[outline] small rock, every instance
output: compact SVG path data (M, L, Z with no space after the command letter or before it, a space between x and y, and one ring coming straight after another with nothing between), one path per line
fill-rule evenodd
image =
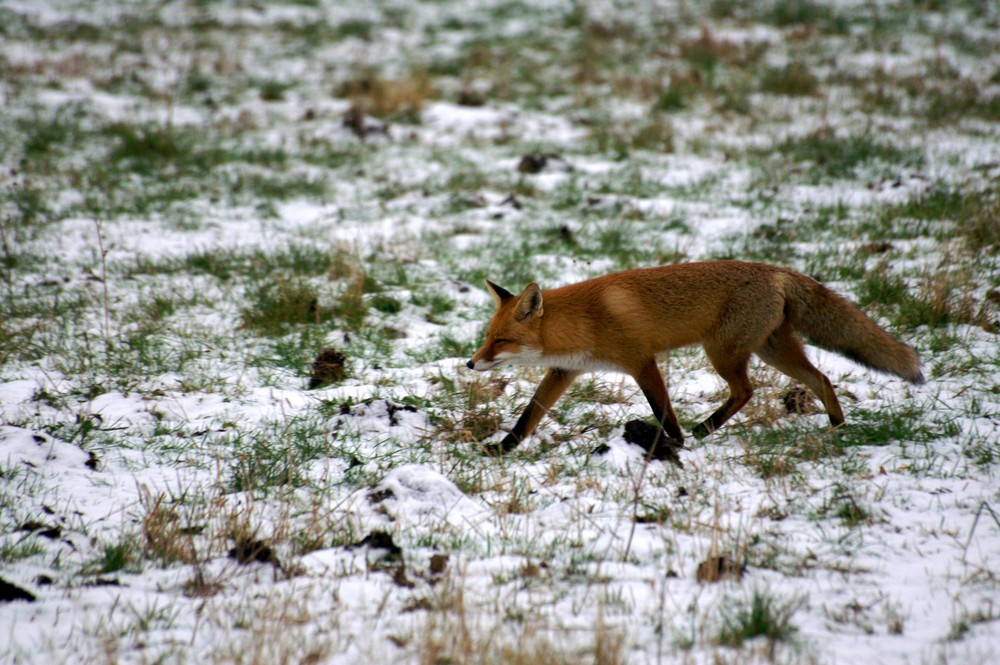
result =
M252 539L241 539L236 539L235 546L229 551L228 556L242 564L248 564L256 562L265 563L270 563L280 567L280 563L273 551L266 543L260 540Z
M346 356L332 347L322 349L312 364L312 372L308 388L313 389L342 381L345 376L345 370Z
M36 596L30 592L6 581L0 578L0 602L8 602L19 601L33 602L36 600Z
M432 577L438 577L445 573L449 562L449 555L445 553L437 553L432 555L430 560L429 571Z
M793 414L804 414L813 413L817 410L811 393L803 386L796 385L791 387L784 393L780 396L787 411Z
M360 541L347 547L349 548L366 547L370 549L383 549L387 551L387 558L394 558L398 557L402 554L402 550L399 546L395 544L393 537L390 533L380 530L375 530L368 534Z
M645 450L651 459L671 462L680 469L684 467L678 456L678 451L684 448L683 443L672 438L663 431L661 427L637 419L627 422L624 429L624 437L627 442L637 445Z
M553 153L529 153L522 156L518 164L517 170L521 173L530 174L537 174L548 168L553 168L558 171L572 171L573 167L564 159L560 155Z

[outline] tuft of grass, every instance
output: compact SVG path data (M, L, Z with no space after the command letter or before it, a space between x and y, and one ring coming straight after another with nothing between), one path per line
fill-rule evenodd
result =
M964 609L960 610L950 621L949 630L944 639L950 642L960 641L971 631L974 626L995 621L1000 617L1000 615L990 602L985 608L981 607L971 611Z
M793 476L800 473L799 464L804 463L824 463L844 455L845 449L835 432L815 427L811 421L779 426L768 424L777 417L773 415L763 421L766 426L749 428L743 437L744 461L760 478L767 479ZM772 400L772 408L784 409L777 400Z
M460 444L469 444L478 442L498 432L509 407L502 398L506 384L506 380L477 375L470 378L442 375L436 379L441 394L447 396L447 402L437 402L438 409L430 412L430 419L444 440Z
M840 483L835 483L831 490L830 496L826 498L818 510L816 516L820 518L832 517L840 520L842 525L851 529L861 526L870 526L874 520L872 514L862 503L851 489Z
M143 549L143 556L165 565L177 562L192 564L197 561L193 537L200 532L202 527L185 523L180 512L187 502L171 500L165 493L153 494L144 488L140 495L140 503L143 513L142 521Z
M885 263L879 267L869 271L855 288L855 292L858 305L863 308L877 304L883 306L897 306L910 299L910 288L906 281L899 275L889 271Z
M673 125L668 119L658 114L653 114L637 125L629 129L630 133L627 137L627 146L633 150L647 150L665 154L674 152L675 146L675 133Z
M333 318L333 312L328 308L320 308L316 287L299 280L276 279L276 281L259 284L249 294L250 305L241 310L241 326L261 334L273 336L283 334L293 325L327 322Z
M670 153L674 151L674 142L675 136L672 122L662 111L677 110L671 108L670 95L681 95L685 94L678 88L670 88L659 101L655 104L652 112L637 120L604 118L590 123L590 140L594 150L611 155L616 160L623 160L636 150L646 150L661 153ZM577 204L580 199L571 199L557 207L569 207L568 203Z
M195 251L184 258L184 268L194 274L208 274L222 281L227 281L235 274L239 272L240 262L235 253L219 249Z
M13 210L4 217L3 225L5 267L10 269L15 267L18 255L10 245L17 241L36 237L43 226L53 219L55 215L44 189L27 182L5 187L3 192L8 204Z
M79 146L88 132L88 124L91 120L86 108L83 104L74 102L62 105L47 114L36 111L30 118L19 119L16 124L18 134L12 137L20 147L23 167L30 173L46 175L61 169L58 159Z
M687 102L688 94L684 87L677 85L672 85L659 95L654 103L653 108L654 111L670 112L682 110L687 106Z
M335 26L337 37L341 39L354 38L364 41L369 41L372 39L376 26L372 21L364 19L346 19Z
M306 486L308 480L304 472L307 464L329 454L331 439L323 424L314 417L306 415L290 417L284 420L264 421L254 428L243 431L235 429L226 433L224 447L232 452L232 461L229 466L227 489L232 492L267 491L272 488L287 487L294 488Z
M422 292L415 293L412 300L413 305L426 309L425 317L428 322L438 324L444 324L448 314L454 311L456 307L456 302L451 297L436 291L426 294Z
M436 418L432 419L439 428L439 432L444 440L461 444L471 444L480 442L501 431L501 425L506 414L497 409L486 406L482 406L472 410L464 412L457 418Z
M714 640L716 644L737 648L742 647L746 642L758 638L764 638L772 649L777 643L789 640L798 631L791 619L798 607L798 602L782 602L767 592L758 589L753 591L749 602L744 601L725 606L722 611L722 624Z
M287 82L274 79L268 79L259 83L259 94L262 101L269 102L284 101L286 92L293 87L293 84Z
M904 330L912 330L922 326L940 328L955 324L975 325L986 330L993 330L996 324L991 318L989 300L980 302L972 294L974 279L969 271L960 266L952 271L944 267L923 272L915 288L900 276L889 271L886 264L882 264L865 274L858 284L856 292L859 304L863 307L875 307L883 314L889 316L894 327Z
M760 87L763 92L789 96L812 96L817 94L819 90L819 80L805 63L794 62L784 66L766 69L761 77Z
M998 462L1000 462L1000 445L988 437L977 436L969 438L963 445L962 450L962 455L969 459L975 464L983 469L987 469Z
M714 83L714 73L720 65L739 67L744 67L759 61L766 51L767 46L750 43L743 44L727 39L717 37L707 26L703 26L700 35L696 38L683 41L680 46L680 55L695 67L706 84L710 86Z
M382 293L376 293L371 301L371 306L376 310L385 314L397 314L402 310L403 304L400 300L390 295Z
M838 34L845 34L848 30L849 25L846 18L836 13L830 6L810 0L776 0L764 13L764 19L780 27L801 26L818 26L827 32Z
M380 294L380 286L371 276L359 258L339 249L331 254L320 249L290 247L287 251L271 256L257 253L249 257L218 257L213 254L196 256L197 265L225 280L237 272L243 272L260 281L249 289L247 296L249 304L241 309L241 326L262 335L273 336L284 334L295 326L335 322L346 330L359 331L372 306L388 314L401 311L402 303L388 295ZM328 278L340 284L339 292L328 305L320 305L318 288L300 277L271 276L271 268L281 267L296 275L325 273ZM370 294L376 294L373 300L366 297Z
M937 422L930 420L921 405L912 403L894 407L884 407L875 411L856 406L848 413L848 425L837 431L837 445L845 448L852 446L884 446L891 443L924 444L938 439L951 437L960 433L960 428L954 421L946 420Z
M861 223L859 229L876 239L903 239L929 237L943 241L955 236L963 238L968 251L973 253L984 252L995 255L1000 249L1000 225L996 221L1000 215L1000 190L994 187L983 191L967 191L951 187L934 187L926 192L902 202L877 209L872 216Z
M105 543L102 548L100 558L94 563L93 571L99 573L110 573L122 571L133 572L141 572L143 561L142 548L138 540L132 533L122 533L117 542Z
M46 549L37 537L14 540L7 538L0 542L0 563L11 564L45 553ZM4 478L3 473L0 473L0 478Z

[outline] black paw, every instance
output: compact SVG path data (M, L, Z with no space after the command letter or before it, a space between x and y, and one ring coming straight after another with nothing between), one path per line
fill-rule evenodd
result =
M710 435L713 430L710 431L707 420L693 428L692 435L697 439L702 439Z
M624 437L627 442L637 445L645 450L650 458L664 461L668 461L681 468L683 467L678 455L678 451L684 448L683 441L670 436L660 427L641 420L631 420L624 427Z
M508 434L499 442L493 442L482 445L481 450L484 455L489 456L499 456L508 453L520 444L520 440L512 434Z

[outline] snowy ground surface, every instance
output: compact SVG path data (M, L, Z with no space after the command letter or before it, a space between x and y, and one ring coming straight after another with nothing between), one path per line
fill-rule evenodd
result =
M0 328L0 661L26 663L996 663L1000 635L1000 9L990 2L651 1L333 0L202 2L3 0L0 6L0 207L3 243ZM812 275L849 297L921 354L927 383L915 387L812 347L809 353L836 385L849 422L833 432L816 402L792 410L793 384L758 364L753 402L710 439L688 442L681 469L645 458L623 435L624 422L650 415L642 395L628 377L600 373L581 380L522 447L500 460L479 455L479 443L513 424L542 373L530 368L474 374L464 368L492 311L484 277L515 290L533 281L552 287L618 269L709 258L737 258L782 264ZM725 398L724 387L698 349L682 349L661 363L682 425L689 431ZM313 360L331 346L332 373L312 389Z

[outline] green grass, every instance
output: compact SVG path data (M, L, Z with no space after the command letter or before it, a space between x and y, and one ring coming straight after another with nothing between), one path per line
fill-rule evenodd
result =
M891 240L896 239L933 238L942 242L955 237L963 238L968 251L996 254L1000 246L1000 230L995 222L1000 206L1000 193L994 185L984 191L944 186L936 186L901 203L875 209L870 216L861 222L860 229L874 238Z
M929 419L926 406L912 401L875 410L845 403L846 423L837 429L817 427L811 422L798 422L803 416L790 415L787 423L751 427L739 434L744 450L743 462L762 479L801 478L809 469L834 468L845 474L862 473L866 467L864 460L866 447L903 446L905 458L910 459L909 468L918 474L925 467L919 450L939 440L958 436L961 430L951 419Z
M986 305L970 294L969 273L962 271L951 271L945 267L920 275L916 285L887 270L886 265L882 264L877 268L867 273L859 282L857 288L857 299L860 306L873 308L891 319L894 328L910 331L923 326L937 329L956 324L974 325L992 330Z
M58 107L49 113L38 109L31 117L20 119L16 122L17 134L9 138L15 141L14 145L20 144L25 166L34 172L45 174L58 169L57 161L79 147L88 131L86 107L78 103L71 103Z
M835 483L831 489L829 495L818 509L815 516L820 519L827 519L832 518L838 520L842 526L851 529L872 525L873 517L871 511L851 489L839 483Z
M763 92L780 95L795 96L814 96L820 91L820 82L807 65L796 62L783 67L773 68L767 68L761 76L760 87Z
M858 446L883 446L891 443L928 444L939 439L952 437L959 433L958 425L951 420L929 421L924 405L910 403L873 411L860 407L855 407L850 410L848 417L849 426L837 431L838 443L841 447Z
M327 179L295 172L291 157L285 149L265 147L253 138L251 128L227 128L128 121L103 122L93 108L85 104L74 102L18 120L7 137L20 154L22 168L29 173L75 186L83 184L91 191L78 206L80 212L109 216L175 212L179 206L200 197L224 197L233 203L283 201L295 198L324 198L330 189ZM308 163L321 163L330 168L356 159L355 150L316 142L299 158ZM29 222L52 215L48 208L24 196L34 188L25 188L21 195L21 217ZM264 84L261 93L264 97L279 95L274 84ZM99 154L95 157L67 158L84 150ZM192 83L198 91L210 83Z
M267 492L273 489L304 487L307 483L307 472L309 463L328 455L331 447L329 435L323 423L314 417L306 415L293 417L283 421L273 420L262 421L252 428L237 428L227 432L220 444L227 451L229 460L226 487L228 492Z
M872 170L892 176L899 176L902 170L920 169L925 158L918 148L900 147L882 138L864 134L860 135L854 134L842 135L826 130L819 130L810 134L786 138L775 146L774 150L785 157L789 165L804 169L808 181L815 182L854 177Z
M663 111L676 110L681 103L678 93L665 93L657 102L652 112L635 121L616 121L612 119L598 120L593 124L590 141L595 151L606 154L616 160L624 160L636 151L649 151L659 154L673 153L675 136L673 125Z
M135 573L141 571L143 566L142 549L137 538L133 534L123 533L117 541L105 543L102 547L100 556L93 566L91 572L98 574L125 572Z
M964 639L967 635L975 626L988 623L997 620L998 616L997 612L990 603L985 606L971 610L962 609L950 621L950 627L943 640L954 642Z
M248 295L249 304L241 312L241 325L264 335L278 335L288 331L291 326L306 324L316 324L328 322L334 318L334 311L328 307L320 307L318 292L316 288L302 281L279 280L272 282L268 281L257 285ZM358 306L345 311L351 317L363 317L363 309Z
M36 536L30 538L20 538L13 540L6 538L0 543L0 562L11 564L43 554L48 550Z
M54 438L82 476L102 489L134 476L141 499L123 508L121 527L87 523L71 512L74 483L50 481L47 464L19 463L0 470L0 561L31 579L38 567L54 570L51 597L158 567L176 569L192 582L155 588L153 602L117 606L97 631L75 631L85 651L163 659L162 643L183 659L187 647L154 632L178 613L208 602L221 634L238 636L213 654L234 661L268 660L256 645L284 644L315 628L341 653L340 612L314 613L314 561L336 561L329 572L348 585L388 584L357 616L411 616L412 629L393 627L391 653L425 662L623 662L657 653L698 661L823 660L830 621L866 632L876 609L797 597L820 570L882 584L856 563L859 550L900 536L912 482L987 488L1000 460L989 417L996 409L998 193L991 149L998 77L982 6L931 1L850 11L812 0L711 2L662 13L637 2L610 16L578 2L551 8L537 3L337 5L306 0L294 6L198 3L180 12L140 4L104 26L96 18L39 23L32 14L0 8L0 68L5 94L0 127L0 379L9 393L7 426ZM881 325L919 350L929 381L918 388L856 370L835 380L848 422L832 431L819 413L787 414L767 376L752 403L708 442L689 441L682 470L595 448L619 445L622 423L649 410L631 378L583 376L546 416L535 437L504 458L483 458L480 443L512 425L542 376L535 368L466 371L493 308L481 288L487 277L516 292L532 281L550 287L614 270L715 257L776 262L806 273L854 299ZM422 464L456 485L468 500L442 521L430 510L414 523L368 491L406 464ZM673 597L704 553L720 546L790 589L787 596L728 580L696 597ZM677 412L685 420L716 406L713 372L700 350L679 350L664 365ZM412 587L387 580L354 545L377 523L390 524ZM285 565L246 569L224 558L236 539L273 543ZM996 617L971 608L932 639L974 641ZM308 391L312 361L330 346L346 356L345 375ZM990 572L961 562L956 605L989 587ZM22 511L62 525L65 543L15 531ZM386 621L363 623L357 648L383 654ZM352 131L344 112L352 105L389 128L366 136ZM656 572L648 594L631 594L620 566ZM428 119L436 103L458 104L467 120L453 126ZM529 153L560 156L539 173L521 173L516 164ZM550 618L569 606L594 622L553 627ZM247 580L276 581L228 609ZM428 575L429 556L456 554L441 577ZM682 641L663 649L678 621L690 623ZM909 533L919 544L940 535L921 525ZM480 574L485 558L504 562L504 570ZM287 661L310 661L310 653L289 647ZM286 577L294 578L295 598L280 596ZM420 423L400 431L392 417ZM945 493L933 500L964 510ZM483 514L452 522L466 508ZM885 632L902 630L898 614Z
M788 641L797 633L797 628L791 621L799 603L781 601L764 590L754 590L748 602L744 601L723 608L721 626L715 638L717 644L738 648L755 639L762 638L770 645Z

